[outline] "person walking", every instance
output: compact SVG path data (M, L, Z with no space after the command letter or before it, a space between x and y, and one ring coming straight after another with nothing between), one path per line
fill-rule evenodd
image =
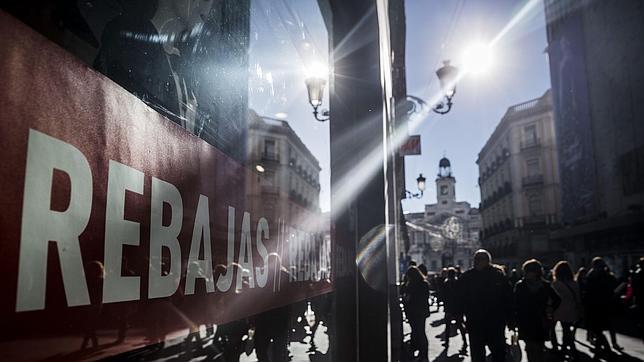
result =
M501 269L491 264L491 253L481 248L474 255L474 268L465 272L459 280L458 313L465 316L470 343L470 354L473 362L482 362L487 360L485 351L486 345L491 351L491 362L504 362L506 349L505 338L505 328L512 315L512 289L508 280Z
M588 270L585 266L580 266L575 274L575 280L579 286L582 303L583 308L586 298L587 282L587 278ZM586 330L586 341L590 343L594 343L594 339L591 331L587 328L586 323L586 312L584 307L583 312L580 317L581 318L579 322L575 327L575 334L578 327L585 328Z
M420 270L417 267L413 266L407 270L406 277L406 282L403 286L402 292L404 309L406 316L411 328L411 339L412 351L419 350L419 362L428 362L428 340L425 332L426 318L429 317L429 285L425 280Z
M623 302L621 298L622 293L626 290L626 283L619 280L607 265L606 267L606 272L612 276L615 280L616 287L613 290L613 294L611 300L611 306L609 310L610 316L609 333L611 345L614 350L619 351L623 351L623 347L618 344L617 339L617 335L615 327L615 322L623 310Z
M614 306L614 291L618 284L618 282L614 275L608 271L605 261L600 257L595 257L592 261L592 267L587 276L584 300L584 307L586 314L586 326L591 333L594 340L594 351L596 358L600 354L610 352L611 349L603 332L611 329L611 319L612 315L611 311Z
M640 338L644 341L644 272L644 257L640 258L636 269L634 273L632 278L633 298L633 307L632 307L635 312L637 326L640 333Z
M577 357L577 352L575 344L575 326L583 314L580 289L578 284L574 279L572 269L567 261L560 261L555 265L553 275L554 279L552 286L561 299L561 303L558 308L554 310L554 319L561 324L563 332L562 343L562 352L568 350L573 358ZM556 334L551 337L556 339ZM556 345L555 340L552 345Z
M461 334L463 342L463 350L465 350L468 346L465 329L462 316L458 311L456 306L458 302L459 285L456 268L450 267L447 272L447 277L443 285L444 305L445 316L444 318L445 324L444 341L443 345L447 351L449 344L449 338L450 338L452 322L454 322L457 329Z
M545 357L544 348L544 343L548 338L552 322L552 311L559 306L561 299L547 281L543 279L543 270L542 265L537 259L530 259L523 264L523 268L524 278L516 284L514 292L516 313L516 320L520 339L524 340L526 345L525 350L529 362L543 362Z
M442 268L441 272L435 280L435 293L437 304L437 312L440 311L440 307L443 306L443 311L445 310L443 294L444 282L446 278L447 274L447 268Z

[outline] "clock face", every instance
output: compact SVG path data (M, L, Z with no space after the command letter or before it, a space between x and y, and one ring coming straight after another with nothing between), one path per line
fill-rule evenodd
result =
M444 237L450 239L458 239L461 234L463 229L461 221L459 218L453 216L448 218L447 218L441 227L441 231Z
M448 195L448 192L449 190L447 185L442 185L440 189L441 196L442 195Z

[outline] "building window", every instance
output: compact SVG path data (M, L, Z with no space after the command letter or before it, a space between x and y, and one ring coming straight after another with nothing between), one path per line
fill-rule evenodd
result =
M530 159L526 161L526 170L527 176L536 176L541 174L540 167L540 163L538 158L534 158L536 159Z
M448 201L444 200L440 203L444 205L448 203L446 202Z
M528 207L530 216L542 215L543 213L541 196L538 194L532 194L528 196Z
M432 260L431 263L431 269L432 271L436 271L438 267L437 265L437 261L436 260Z
M524 145L527 146L534 145L538 142L537 135L537 131L536 126L535 124L524 127L523 131L523 135Z
M277 151L276 144L275 140L271 139L265 139L264 144L264 157L267 159L273 160L277 160Z

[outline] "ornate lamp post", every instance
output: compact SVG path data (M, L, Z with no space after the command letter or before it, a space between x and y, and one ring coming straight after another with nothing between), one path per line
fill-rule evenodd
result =
M309 102L313 108L313 114L315 119L321 122L329 120L329 110L318 110L322 103L323 99L324 89L327 83L325 79L318 76L312 76L304 80L306 85L308 94Z
M424 191L426 187L426 179L421 173L417 179L417 187L419 191L418 193L413 193L409 190L405 190L405 198L422 198Z
M452 100L456 92L456 83L458 76L458 68L451 65L449 60L445 60L442 67L437 70L436 74L439 80L442 94L442 101L432 107L432 111L439 114L447 114L451 109L453 105ZM420 98L412 95L407 95L407 99L409 104L409 113L413 113L418 112L427 106L427 102Z
M441 90L443 94L443 100L432 108L433 111L439 114L447 114L451 109L453 104L452 101L456 91L456 83L459 69L451 65L449 59L443 62L444 65L436 71L436 74L439 79Z

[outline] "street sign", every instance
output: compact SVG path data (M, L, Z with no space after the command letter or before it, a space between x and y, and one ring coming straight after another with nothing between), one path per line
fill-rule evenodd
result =
M401 145L399 149L399 153L401 156L414 155L421 155L421 142L420 135L412 135L408 137L406 142Z

